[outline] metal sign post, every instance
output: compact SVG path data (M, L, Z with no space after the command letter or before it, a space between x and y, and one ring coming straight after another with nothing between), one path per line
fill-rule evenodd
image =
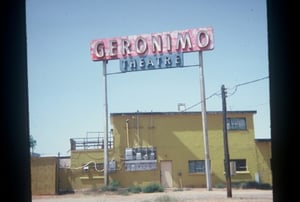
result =
M211 175L210 162L210 158L208 144L207 126L206 109L205 90L204 81L203 64L203 60L202 51L199 51L199 60L200 78L200 89L201 97L202 121L203 133L205 152L205 163L207 190L210 191L212 190Z
M103 62L103 68L104 86L104 101L105 115L104 132L104 185L108 186L109 182L108 175L108 112L107 95L107 67L106 69L107 62L105 59Z

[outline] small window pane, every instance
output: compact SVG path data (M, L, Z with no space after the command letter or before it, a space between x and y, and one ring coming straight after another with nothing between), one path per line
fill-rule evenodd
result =
M227 118L227 129L230 130L246 130L246 119L244 118Z

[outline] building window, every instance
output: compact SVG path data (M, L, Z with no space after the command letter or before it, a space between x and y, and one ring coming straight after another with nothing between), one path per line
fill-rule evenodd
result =
M230 130L246 130L246 119L244 118L227 118L227 129Z
M189 163L189 173L205 173L205 160L189 160L188 165Z
M230 162L235 162L235 168L237 172L242 171L247 171L247 168L246 159L230 159Z

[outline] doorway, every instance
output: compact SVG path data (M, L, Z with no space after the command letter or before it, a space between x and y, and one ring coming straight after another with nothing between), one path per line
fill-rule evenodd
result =
M171 188L173 183L172 178L172 161L161 161L161 185L165 188Z

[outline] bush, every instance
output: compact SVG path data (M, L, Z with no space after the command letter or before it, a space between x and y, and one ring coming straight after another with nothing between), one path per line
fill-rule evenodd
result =
M215 188L225 188L226 186L226 185L222 183L219 183L215 185Z
M103 191L117 191L119 187L119 182L115 180L113 180L109 183L111 184L107 186L104 186L100 189Z
M163 187L159 184L155 183L150 183L150 184L146 186L141 190L145 193L149 193L158 192L162 192L164 191Z
M270 184L266 183L261 183L258 185L258 189L264 189L268 190L272 189L272 186Z
M140 193L142 190L143 189L139 186L135 185L128 188L129 193L130 192L135 193Z
M258 183L254 181L247 181L249 182L245 182L241 188L246 188L250 189L257 188L258 187Z
M231 185L232 188L243 189L272 189L272 186L270 184L266 183L259 183L255 181L244 181L242 182L232 182ZM226 184L219 183L214 186L217 188L225 188L226 186Z

